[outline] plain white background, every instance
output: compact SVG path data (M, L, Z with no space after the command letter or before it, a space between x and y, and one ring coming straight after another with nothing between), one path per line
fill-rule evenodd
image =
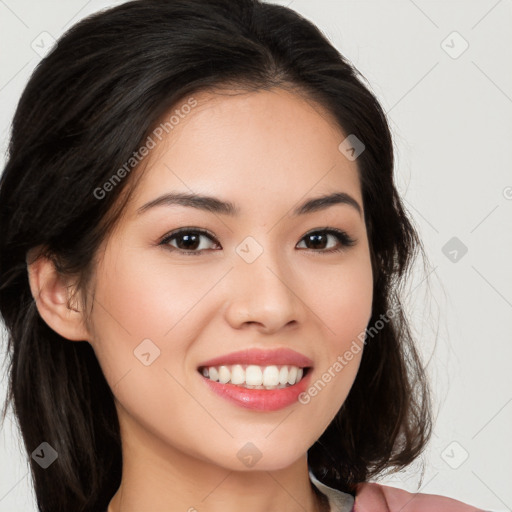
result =
M512 511L512 379L509 365L512 358L512 221L512 0L433 1L428 0L282 0L274 3L288 5L315 23L367 79L386 112L395 138L397 185L424 243L430 263L427 274L418 266L410 284L406 301L418 342L432 378L437 415L433 439L425 454L425 473L420 483L419 464L381 482L410 490L446 495L491 511ZM62 2L43 0L0 0L0 157L4 163L10 122L26 81L52 41L83 16L123 2L72 0ZM33 496L27 458L23 453L21 441L9 415L0 436L0 512L28 512L37 510ZM2 400L5 392L5 376L0 386Z

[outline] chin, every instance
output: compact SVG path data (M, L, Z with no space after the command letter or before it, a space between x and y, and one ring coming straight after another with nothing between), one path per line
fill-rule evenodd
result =
M278 471L290 467L303 457L306 458L307 450L307 446L301 447L298 442L293 442L293 438L288 437L287 440L291 444L285 444L276 436L274 440L270 434L269 438L260 440L256 439L242 443L236 443L235 456L228 461L229 469L236 471Z

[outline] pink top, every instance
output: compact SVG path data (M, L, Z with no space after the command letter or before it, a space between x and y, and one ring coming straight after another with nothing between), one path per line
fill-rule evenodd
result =
M451 512L485 512L480 509L450 498L432 494L412 493L396 488L375 483L363 483L358 486L354 505L353 512Z
M486 512L480 509L454 499L438 495L419 493L411 493L401 489L376 483L362 483L357 486L355 500L352 495L340 491L327 486L321 482L310 472L311 481L328 499L330 507L330 512Z

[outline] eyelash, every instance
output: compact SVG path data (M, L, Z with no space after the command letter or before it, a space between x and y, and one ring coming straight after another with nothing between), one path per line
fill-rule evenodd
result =
M315 253L336 253L341 252L352 246L356 243L356 240L350 237L346 232L332 228L323 228L305 234L301 241L309 236L320 233L331 235L335 237L341 245L333 249L324 250L306 249ZM185 255L199 255L206 249L190 251L183 250L169 245L170 241L183 234L196 234L203 235L218 244L214 236L206 230L193 228L182 228L165 235L158 245L163 245L173 252L177 251Z

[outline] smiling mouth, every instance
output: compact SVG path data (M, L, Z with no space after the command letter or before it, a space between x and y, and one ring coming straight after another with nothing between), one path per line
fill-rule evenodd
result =
M231 384L248 389L265 389L270 390L281 389L293 386L298 383L307 375L311 368L309 367L300 367L292 365L269 365L265 366L241 364L232 364L234 365L204 366L198 368L199 373L206 379L223 384Z

